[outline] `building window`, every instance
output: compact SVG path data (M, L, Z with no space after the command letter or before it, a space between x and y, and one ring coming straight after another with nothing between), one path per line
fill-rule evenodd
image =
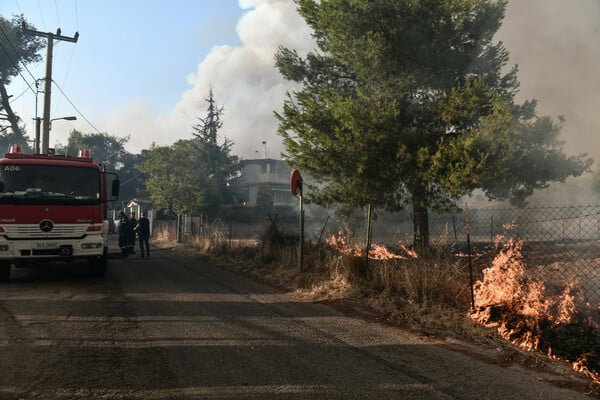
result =
M273 201L275 205L291 205L295 203L295 199L294 197L289 190L275 189L273 189Z

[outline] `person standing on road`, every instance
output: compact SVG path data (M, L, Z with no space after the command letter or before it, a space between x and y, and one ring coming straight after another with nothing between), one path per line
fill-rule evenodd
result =
M149 256L149 246L150 226L150 222L146 216L145 212L142 212L136 226L135 227L135 231L139 238L139 245L141 253L141 257L144 257L144 252L146 252L146 255Z
M136 235L134 229L137 224L137 221L135 217L135 213L131 212L130 217L127 221L126 228L126 232L127 250L128 254L135 254L135 245Z
M129 253L128 248L128 239L127 235L128 227L127 228L128 221L124 212L119 212L118 239L118 243L121 250L121 255L126 258Z

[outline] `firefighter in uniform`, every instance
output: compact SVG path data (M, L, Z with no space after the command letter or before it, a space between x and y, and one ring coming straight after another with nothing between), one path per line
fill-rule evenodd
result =
M129 254L128 247L128 239L127 235L128 227L128 220L124 212L120 212L119 215L118 238L118 243L121 250L121 255L125 257Z

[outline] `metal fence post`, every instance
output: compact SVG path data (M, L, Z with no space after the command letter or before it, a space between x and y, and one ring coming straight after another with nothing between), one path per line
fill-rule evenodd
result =
M467 248L468 260L470 285L471 303L471 310L473 311L475 310L474 291L474 284L472 264L472 257L470 237L470 231L468 209L468 205L469 204L465 203L465 223L467 244Z

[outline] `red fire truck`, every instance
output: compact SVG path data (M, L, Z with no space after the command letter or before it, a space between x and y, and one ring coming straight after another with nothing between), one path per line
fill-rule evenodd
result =
M88 151L82 150L77 157L48 154L23 154L21 146L12 146L4 158L0 158L0 281L7 281L10 277L11 266L22 266L37 263L50 265L54 263L84 259L88 261L91 275L104 276L107 260L109 225L107 218L107 202L117 200L119 189L118 175L107 172L103 166L94 162Z

